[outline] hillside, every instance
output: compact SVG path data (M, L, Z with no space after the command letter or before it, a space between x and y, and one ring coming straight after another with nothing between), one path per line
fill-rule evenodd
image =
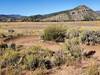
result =
M97 14L100 14L100 11L96 11Z
M19 21L23 19L24 17L25 16L17 15L7 15L1 14L0 17L0 22L8 22Z
M84 5L81 5L73 9L60 12L50 14L46 15L45 16L41 21L74 21L87 20L97 20L98 14L94 11L88 7Z
M88 7L84 5L79 5L81 6L78 6L70 10L67 10L53 13L44 15L40 15L39 13L39 15L27 16L13 15L0 15L0 22L6 22L19 21L30 22L34 22L45 21L43 22L47 21L52 22L57 22L72 21L85 21L83 20L87 21L100 20L100 12L99 11L95 11Z

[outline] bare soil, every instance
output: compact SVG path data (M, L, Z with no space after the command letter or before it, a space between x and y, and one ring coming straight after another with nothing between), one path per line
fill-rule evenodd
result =
M61 44L59 44L55 42L47 42L42 40L40 36L24 36L26 37L22 37L12 40L11 40L7 43L12 43L12 42L17 44L18 45L22 45L27 48L34 46L39 46L43 48L44 49L48 49L56 51L57 50L61 49Z
M42 40L41 39L39 36L26 36L28 37L24 37L18 38L12 41L8 41L10 42L14 42L18 45L24 45L26 47L30 47L34 45L35 46L40 46L45 49L47 48L51 50L56 51L62 48L62 44L54 43L56 42L45 42ZM49 71L51 73L46 75L81 75L82 71L82 67L86 67L93 63L95 63L94 60L89 61L91 60L88 61L86 62L83 61L80 65L79 63L75 65L79 66L80 67L71 66L67 67L66 64L62 66L59 68L53 69ZM96 54L94 56L100 59L100 45L90 46L82 45L82 49L83 48L87 51L91 50L95 50L96 52ZM32 74L31 71L26 71L25 70L24 75L31 75Z

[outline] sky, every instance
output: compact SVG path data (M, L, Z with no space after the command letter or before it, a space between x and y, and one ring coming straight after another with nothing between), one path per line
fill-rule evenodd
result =
M41 14L47 14L60 11L71 9L79 5L85 5L91 8L96 11L99 10L100 10L100 0L0 0L0 14L17 14L25 16L27 16Z

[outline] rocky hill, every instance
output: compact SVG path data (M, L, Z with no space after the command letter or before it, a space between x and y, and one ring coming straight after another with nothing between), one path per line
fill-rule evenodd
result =
M73 9L60 12L50 14L46 15L45 16L42 20L41 18L41 21L75 21L88 20L97 20L98 18L98 14L94 11L88 7L84 5L81 5Z

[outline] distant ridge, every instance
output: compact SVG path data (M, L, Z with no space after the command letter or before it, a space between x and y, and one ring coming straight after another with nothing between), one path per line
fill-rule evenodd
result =
M24 19L24 16L18 15L8 15L0 14L0 21L3 22L11 22L21 20L23 17Z
M2 22L6 22L19 21L23 21L27 22L25 21L37 22L41 21L45 22L49 22L47 21L52 22L58 22L73 21L91 21L100 20L100 11L95 11L85 5L82 5L78 6L72 9L58 12L53 13L44 15L40 15L39 13L39 15L27 16L13 15L0 15L0 21Z
M96 13L100 15L100 11L96 11Z

